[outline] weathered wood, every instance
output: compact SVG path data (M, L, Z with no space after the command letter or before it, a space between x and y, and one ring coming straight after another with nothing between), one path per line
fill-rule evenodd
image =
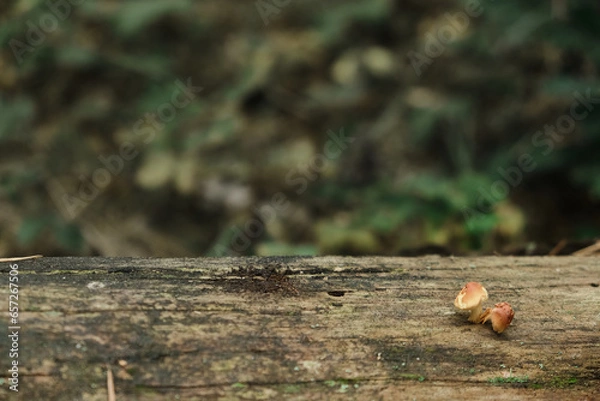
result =
M531 400L543 399L582 400L600 399L600 257L382 258L316 258L133 259L121 258L45 258L18 262L19 282L19 394L7 389L10 339L3 334L1 367L5 377L0 397L28 400L107 400L107 362L112 369L116 400L345 399L376 400L448 399ZM482 281L491 296L485 306L502 301L511 302L516 312L513 324L500 336L488 325L468 324L466 314L454 311L454 298L466 281ZM9 263L0 264L6 282L0 286L0 296L7 301ZM2 316L6 326L11 325L6 311Z

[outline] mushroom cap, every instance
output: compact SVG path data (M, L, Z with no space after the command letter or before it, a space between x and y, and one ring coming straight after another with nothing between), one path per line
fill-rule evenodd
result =
M462 310L470 310L477 307L481 305L482 302L488 299L488 294L486 290L481 283L477 282L468 282L461 290L457 296L454 302L455 307Z
M495 304L494 308L491 310L490 317L486 318L486 321L491 318L493 330L497 332L497 333L501 333L509 326L512 321L514 316L514 312L510 304L506 302L500 302L502 303Z

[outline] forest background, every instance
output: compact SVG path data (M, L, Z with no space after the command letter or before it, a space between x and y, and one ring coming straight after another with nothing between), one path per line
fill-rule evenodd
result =
M581 0L525 1L307 0L141 0L13 0L0 3L0 256L41 253L45 255L172 256L375 254L389 255L450 254L564 254L586 246L600 236L600 45L600 3Z

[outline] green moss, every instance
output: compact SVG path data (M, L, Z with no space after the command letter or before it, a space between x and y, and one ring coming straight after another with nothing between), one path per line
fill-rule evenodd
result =
M423 382L425 379L425 377L421 375L415 374L403 373L398 375L399 378L407 380L416 380L420 382Z
M322 383L331 388L338 388L337 392L344 393L348 392L349 390L353 388L355 389L359 387L358 380L354 379L349 379L340 378L333 380L327 380Z
M555 388L562 389L567 388L574 385L578 383L579 379L574 377L554 377L548 381L549 380L544 380L540 382L530 382L527 384L527 388L535 389L550 388Z
M578 379L574 377L554 377L550 383L552 387L559 388L565 388L573 385L577 383Z
M487 382L494 384L516 383L526 383L530 382L528 376L524 376L520 377L514 376L516 377L508 377L506 378L502 377L498 377L490 378Z
M49 271L47 272L43 272L43 274L48 275L83 275L100 274L104 274L105 272L106 271L98 270L78 270L74 269L64 270L58 269L56 270Z
M286 385L284 389L284 393L291 394L299 393L301 389L300 390L300 386L296 385Z

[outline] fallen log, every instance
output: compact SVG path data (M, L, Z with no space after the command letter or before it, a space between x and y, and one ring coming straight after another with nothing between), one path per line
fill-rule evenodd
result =
M3 319L8 335L2 336L0 399L46 400L231 400L235 399L292 400L342 399L375 400L446 399L534 400L541 399L582 400L600 399L600 257L515 257L445 258L432 256L416 258L283 257L269 258L161 259L103 258L46 258L0 263L4 284L0 285L0 296L6 306L17 288L17 314L4 310ZM493 333L490 325L468 323L466 313L454 309L453 300L467 281L483 282L490 296L484 307L506 300L516 311L512 325L502 334ZM17 386L14 392L14 361L18 361ZM9 277L18 277L18 287L10 287ZM9 356L16 343L18 357Z

